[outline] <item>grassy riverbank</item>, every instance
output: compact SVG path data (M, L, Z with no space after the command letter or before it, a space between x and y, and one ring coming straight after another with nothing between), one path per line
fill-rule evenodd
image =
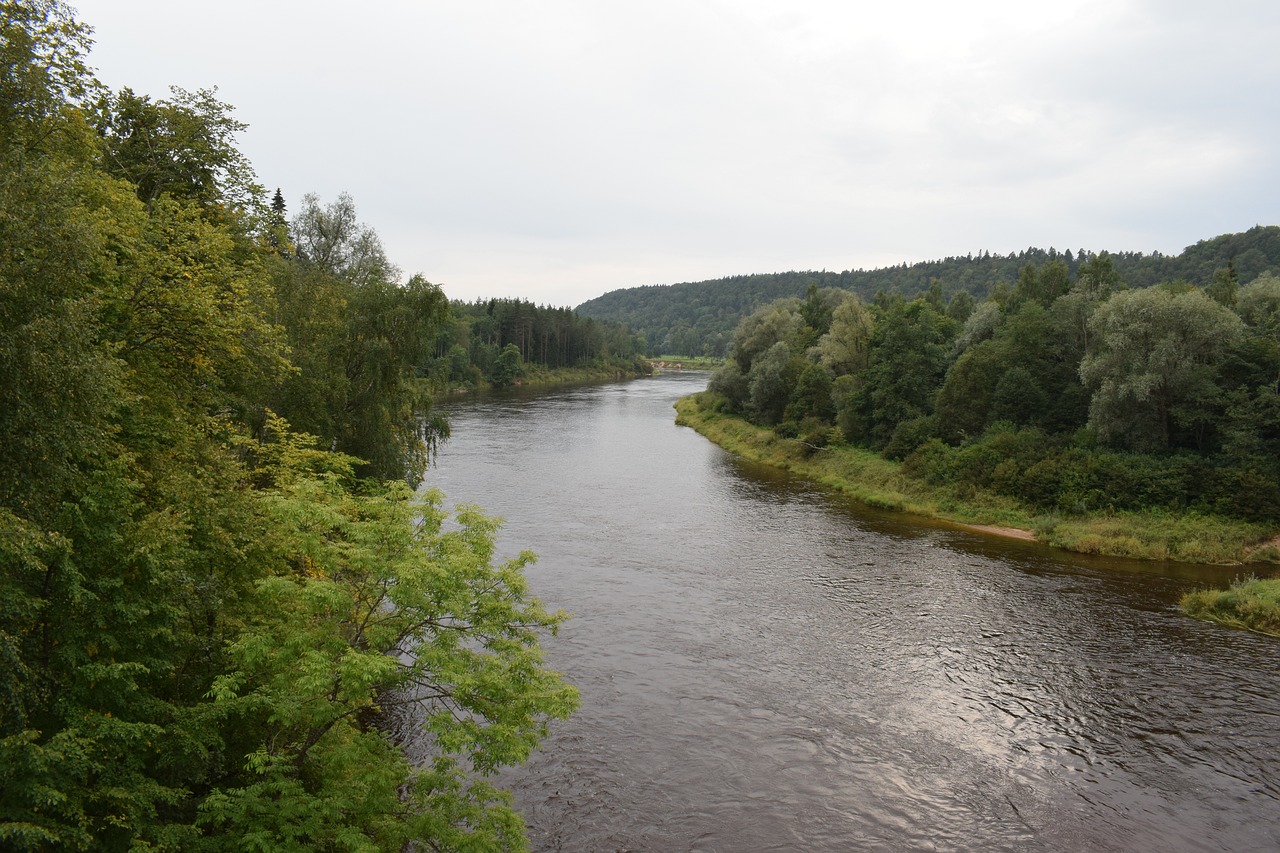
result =
M1202 590L1185 595L1181 603L1185 612L1194 617L1209 620L1233 627L1259 631L1280 636L1280 579L1261 579L1250 577L1238 580L1225 590Z
M579 367L550 369L538 365L526 364L523 368L520 380L521 386L549 386L585 382L631 379L652 374L652 368L645 360L638 359L634 362L597 367Z
M596 382L618 381L652 375L653 367L645 360L605 366L585 367L548 368L537 364L524 364L517 384L521 387L550 388L557 386ZM468 384L450 388L448 393L458 395L492 391L495 387L487 382L481 382L475 386Z
M666 369L681 370L714 370L720 367L725 363L725 359L701 356L694 357L670 355L661 355L649 361L658 370Z
M1031 532L1035 540L1051 546L1083 553L1133 558L1208 563L1280 562L1280 549L1268 544L1278 532L1271 527L1210 515L1153 511L1074 516L1037 513L1009 498L977 492L960 495L944 486L934 486L905 475L902 465L865 450L846 446L814 447L783 437L733 416L701 409L694 394L677 402L677 423L690 426L724 449L748 459L788 470L835 488L867 504L981 528L1005 536L1014 531Z

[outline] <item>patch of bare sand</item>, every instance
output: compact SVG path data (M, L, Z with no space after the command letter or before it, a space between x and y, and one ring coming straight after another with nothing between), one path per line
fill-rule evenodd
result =
M990 525L984 525L966 524L961 526L965 528L981 532L1004 537L1029 541L1035 541L1035 535L1033 531L1018 528Z

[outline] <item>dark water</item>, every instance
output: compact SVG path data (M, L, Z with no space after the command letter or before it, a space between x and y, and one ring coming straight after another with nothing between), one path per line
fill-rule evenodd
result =
M860 508L818 487L735 459L674 421L673 401L705 384L705 376L686 374L557 392L451 404L454 433L429 479L453 501L474 502L505 519L504 552L532 549L541 557L529 574L540 598L575 615L548 647L550 659L583 693L581 714L559 726L530 764L505 776L526 816L534 849L548 851L1145 850L1280 850L1280 640L1187 620L1175 608L1180 593L1200 583L1230 579L1233 571L1078 559L1026 543L993 539Z

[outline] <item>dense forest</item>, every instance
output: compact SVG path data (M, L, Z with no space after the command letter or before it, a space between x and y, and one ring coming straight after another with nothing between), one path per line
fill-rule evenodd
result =
M433 358L427 363L432 377L442 386L452 389L473 389L486 386L501 388L520 382L523 377L545 375L569 369L637 375L651 371L644 358L644 342L631 334L625 325L583 317L570 309L536 305L524 299L505 298L451 303L448 316L437 337Z
M809 287L844 289L870 301L877 293L896 294L909 299L938 287L946 299L962 291L979 300L1014 286L1026 267L1061 262L1070 277L1098 258L1106 259L1122 284L1136 289L1178 279L1204 287L1218 270L1230 266L1241 281L1250 281L1267 271L1280 273L1280 226L1259 226L1239 234L1230 234L1197 243L1176 256L1130 252L1115 253L1031 248L1006 255L982 253L872 270L793 272L737 276L709 281L637 287L612 291L578 306L577 311L584 316L624 323L642 337L648 354L727 356L737 323L757 308L784 297L802 297Z
M469 506L446 511L441 494L413 492L448 425L434 412L432 378L442 341L462 327L471 308L454 313L439 288L417 275L404 280L347 196L327 205L308 195L290 220L281 193L269 200L235 143L242 126L212 91L179 91L163 99L103 89L86 65L91 32L59 1L0 2L0 772L0 847L6 850L273 850L520 849L522 822L488 776L529 756L551 720L572 713L577 693L542 663L539 640L562 620L528 595L522 570L532 556L494 563L495 522ZM608 325L565 319L568 340L533 335L520 357L595 358L620 346ZM410 765L388 723L415 720L432 746L428 764ZM475 325L486 346L500 346L507 331Z
M915 298L880 293L870 304L846 290L809 288L804 298L787 297L752 312L734 331L730 360L714 375L703 406L739 414L815 449L844 441L904 462L905 473L949 489L960 499L979 490L1014 498L1042 512L1077 514L1139 509L1215 514L1253 521L1280 521L1280 277L1267 272L1242 285L1231 263L1213 272L1204 288L1176 280L1140 289L1124 289L1112 258L1097 255L1071 269L1063 258L1023 267L1013 287L999 287L979 302L962 290L947 299L936 282Z

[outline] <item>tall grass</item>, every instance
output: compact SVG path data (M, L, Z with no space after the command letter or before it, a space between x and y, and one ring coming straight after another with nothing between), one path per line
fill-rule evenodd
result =
M1251 576L1238 579L1226 590L1204 590L1188 593L1181 600L1182 608L1188 615L1230 626L1280 635L1280 579L1261 579Z

